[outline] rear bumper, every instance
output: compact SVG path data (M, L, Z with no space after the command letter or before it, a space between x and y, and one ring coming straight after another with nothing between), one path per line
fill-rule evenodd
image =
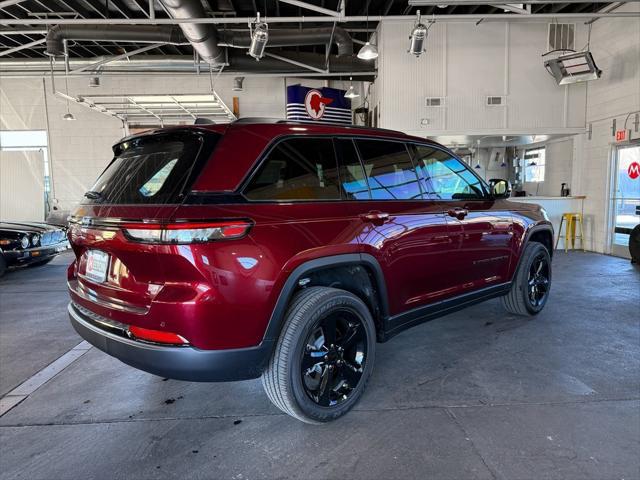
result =
M105 329L70 303L68 309L71 322L78 334L97 348L131 366L162 377L190 381L213 382L244 380L259 377L265 369L271 353L272 342L264 342L256 347L224 350L202 350L191 347L174 347L145 343L127 338Z

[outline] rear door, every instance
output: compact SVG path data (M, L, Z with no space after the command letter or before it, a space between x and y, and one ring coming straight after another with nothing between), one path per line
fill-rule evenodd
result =
M446 151L435 146L415 145L415 158L423 185L427 195L439 204L446 217L450 233L455 245L455 254L450 257L450 268L455 277L456 293L460 294L507 281L513 235L511 212L505 208L505 202L497 202L490 198L486 185L461 161Z
M451 247L445 218L437 204L424 199L415 169L405 143L400 141L369 139L337 139L336 143L342 163L341 179L345 190L353 201L348 206L361 220L358 237L363 253L371 254L377 259L384 273L388 295L390 314L395 315L433 302L448 296L450 286L446 259Z

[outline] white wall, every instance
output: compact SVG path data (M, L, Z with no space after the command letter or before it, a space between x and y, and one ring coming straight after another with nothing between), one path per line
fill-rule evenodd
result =
M587 224L585 233L587 249L599 252L609 253L608 222L607 217L610 195L609 189L613 150L615 146L615 138L612 132L612 121L616 119L617 129L621 129L629 113L640 111L640 18L600 19L593 24L591 39L591 50L598 65L603 71L602 79L588 83L586 122L592 129L591 139L587 133L576 137L576 155L572 173L573 193L586 195L585 212ZM616 11L631 11L640 12L640 3L627 3ZM633 128L630 120L627 124L627 128Z
M66 111L66 102L52 94L50 81L36 78L20 79L0 78L0 130L18 130L47 129L47 118L49 129L49 150L53 183L53 196L58 199L62 210L73 209L84 193L89 189L111 157L111 146L124 135L124 128L119 120L72 103L69 108L76 118L75 122L62 121L62 117ZM231 109L233 96L239 96L241 116L285 118L286 85L300 83L321 88L325 83L321 80L306 80L269 77L245 77L243 92L232 92L233 76L222 75L215 80L215 90ZM160 76L103 76L100 88L89 88L87 78L69 79L69 94L75 96L118 93L137 94L206 93L210 91L209 75L168 77ZM55 86L64 92L64 82L59 79ZM343 82L332 82L332 87L345 88ZM356 99L354 106L360 104Z
M548 22L484 22L477 26L472 22L438 22L430 29L427 44L427 52L418 58L407 53L409 35L413 26L413 21L382 21L379 33L380 42L379 73L375 90L380 103L380 119L382 127L398 129L417 136L456 134L574 133L583 126L586 88L584 84L559 87L543 66L542 54L546 49ZM506 107L485 106L486 96L507 96ZM445 108L426 107L424 101L427 96L445 97ZM586 28L579 22L576 26L576 45L583 45L586 40ZM429 119L429 125L423 128L420 121L424 118Z

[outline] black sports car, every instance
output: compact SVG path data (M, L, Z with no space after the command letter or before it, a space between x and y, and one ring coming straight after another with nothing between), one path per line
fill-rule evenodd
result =
M65 229L43 223L23 222L6 222L0 221L0 277L11 266L44 264L50 261L59 253L68 249L69 245L66 236Z

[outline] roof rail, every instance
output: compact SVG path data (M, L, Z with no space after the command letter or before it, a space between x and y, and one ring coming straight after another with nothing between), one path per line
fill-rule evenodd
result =
M237 124L242 124L265 123L270 123L270 124L286 122L286 120L281 119L277 118L267 117L244 117L236 120L230 123Z
M317 122L300 120L282 119L270 117L244 117L231 122L231 124L254 124L258 123L267 124L282 124L286 123L291 124L298 124L307 125L312 124L322 126L338 126L342 128L349 128L362 129L406 135L405 133L397 130L375 127L370 127L358 125L328 125Z

